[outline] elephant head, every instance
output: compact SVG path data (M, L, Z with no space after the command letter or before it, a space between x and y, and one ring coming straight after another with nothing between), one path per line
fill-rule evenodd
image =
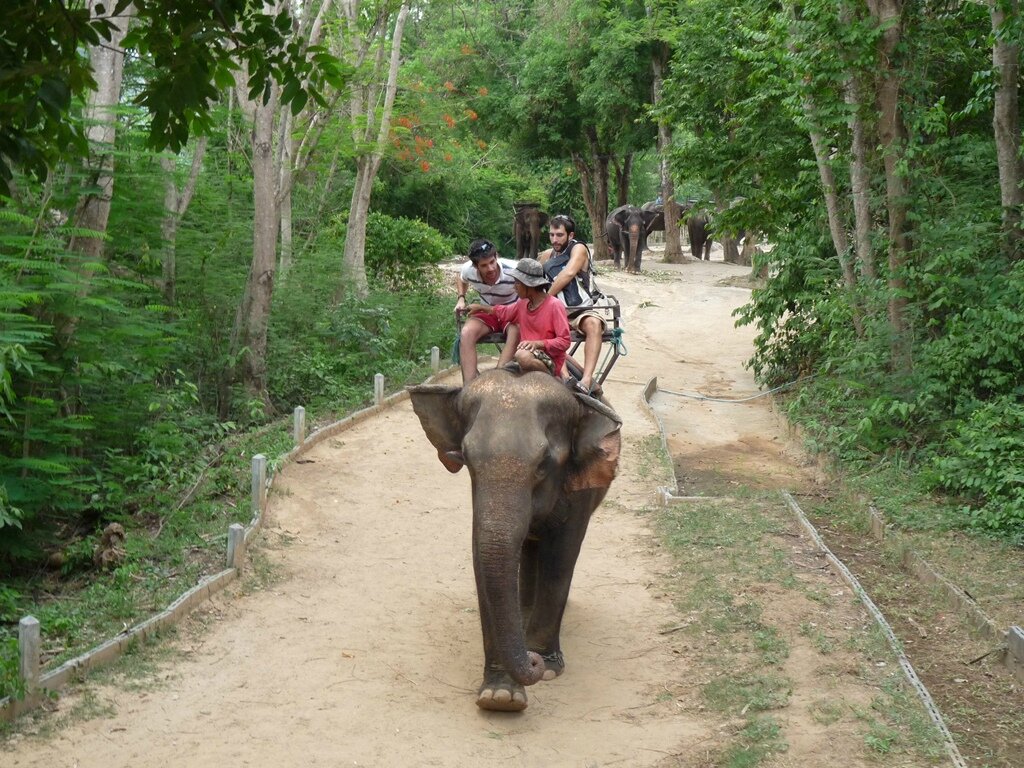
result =
M484 642L485 666L477 704L485 709L520 710L527 706L524 687L560 674L564 665L558 635L574 567L591 514L602 500L615 474L619 458L621 420L605 403L574 392L546 373L518 374L502 368L485 372L463 388L425 385L410 388L413 408L444 467L454 473L467 465L471 476L473 517L473 560Z
M547 224L549 218L546 212L542 211L538 203L524 202L516 202L514 206L515 213L513 225L517 259L527 257L536 259L540 249L542 228Z
M663 212L653 210L645 210L632 205L625 205L612 210L606 221L606 231L616 267L620 267L620 254L625 254L626 270L630 272L640 272L642 252L647 248L647 237L660 219L662 230L664 226Z

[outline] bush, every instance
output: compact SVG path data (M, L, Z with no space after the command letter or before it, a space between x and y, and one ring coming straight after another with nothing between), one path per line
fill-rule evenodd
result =
M968 516L971 525L989 532L1005 535L1024 544L1024 404L1007 395L980 406L966 421L960 422L955 433L945 446L944 454L932 461L932 481L936 487L964 496L968 502L962 509Z
M366 238L365 261L368 279L373 287L393 291L413 290L422 285L425 268L450 258L454 251L454 246L450 239L428 225L415 219L397 218L373 212L368 217Z

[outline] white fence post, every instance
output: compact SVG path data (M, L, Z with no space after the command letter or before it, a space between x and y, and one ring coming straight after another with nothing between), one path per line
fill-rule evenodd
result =
M440 349L436 346L431 347L431 368L433 373L438 373L440 369Z
M26 694L31 694L37 689L39 680L41 649L41 638L40 623L35 617L27 616L21 619L19 623L19 652L20 658L19 673L25 685Z
M236 569L241 571L244 560L245 547L244 528L240 523L234 523L229 526L228 532L227 553L227 567Z
M305 438L305 410L303 406L297 406L294 411L293 436L293 441L296 446L301 445Z
M384 398L384 375L378 372L374 377L374 405L380 405Z
M252 512L254 517L260 517L264 508L266 485L266 473L267 461L265 455L261 454L257 454L252 457L252 481L251 485L252 505Z

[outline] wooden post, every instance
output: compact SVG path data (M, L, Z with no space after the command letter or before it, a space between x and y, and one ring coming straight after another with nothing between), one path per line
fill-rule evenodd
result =
M261 516L264 507L266 486L266 457L262 454L257 454L252 457L252 480L251 484L252 506L252 512L254 517Z
M301 445L305 438L305 409L301 406L297 406L294 411L293 436L293 441L296 446Z
M241 571L244 560L245 548L244 527L238 523L234 523L229 526L227 548L227 567L236 569Z
M440 368L440 349L436 346L431 347L431 368L433 373L438 373Z
M374 401L375 405L380 405L384 398L384 375L378 372L374 377Z
M41 647L41 635L39 622L35 617L27 616L21 619L19 623L19 644L20 664L19 669L21 678L24 682L26 693L31 694L37 689L39 680Z

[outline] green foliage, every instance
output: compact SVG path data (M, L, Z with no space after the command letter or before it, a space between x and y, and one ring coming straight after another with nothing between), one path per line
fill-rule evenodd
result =
M967 498L963 511L971 525L987 532L1000 533L1010 537L1019 544L1024 544L1024 405L1018 396L1004 396L981 405L965 420L958 423L955 432L942 447L944 454L934 459L931 476L936 486Z
M223 89L232 87L239 60L246 64L250 98L266 97L271 82L282 84L282 103L298 113L309 97L326 107L322 92L327 85L340 88L350 74L330 51L292 34L293 21L286 10L266 12L247 0L225 0L214 5L198 0L113 0L106 6L111 15L121 16L134 4L134 22L123 44L154 64L152 74L135 92L134 101L149 112L149 143L156 148L182 149L193 129L202 134L210 128L213 105ZM17 1L7 12L7 30L0 57L0 179L7 181L11 176L9 161L42 177L72 146L79 157L88 151L82 123L69 114L74 99L82 99L96 86L85 49L109 41L113 24L107 18L92 18L88 7L51 0L40 2Z
M423 223L374 213L368 221L366 263L372 291L364 300L348 293L340 303L333 300L334 284L321 278L325 272L339 271L338 254L343 243L344 222L339 218L317 241L317 247L296 264L278 290L271 317L270 336L274 341L268 353L269 389L273 402L282 411L325 404L333 408L363 405L371 398L373 375L382 372L390 384L405 381L428 363L431 346L448 349L454 330L450 301L437 300L443 284L434 263L451 258L451 242Z

